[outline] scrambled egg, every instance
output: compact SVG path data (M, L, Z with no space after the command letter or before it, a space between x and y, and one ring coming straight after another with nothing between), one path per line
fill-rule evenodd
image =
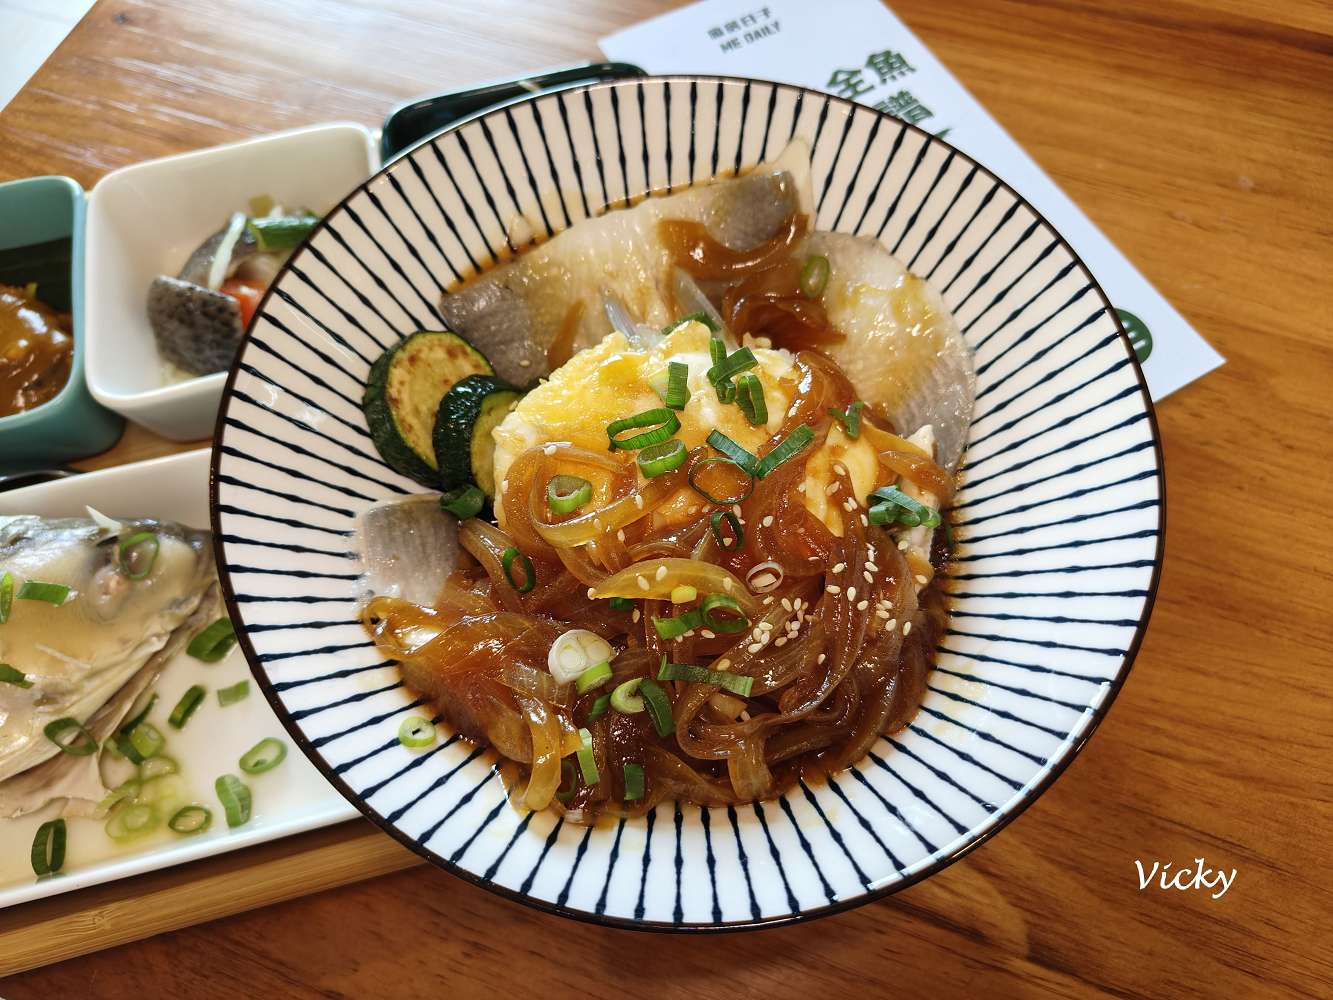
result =
M796 378L792 355L782 350L752 347L759 366L753 370L763 386L768 414L767 425L751 426L738 405L720 403L705 374L712 365L709 349L710 330L700 322L689 322L676 329L652 350L634 349L620 332L612 332L599 343L578 353L526 395L493 431L495 482L503 484L510 465L526 450L550 442L566 442L595 451L607 449L607 425L615 420L664 405L648 381L673 361L688 365L690 400L678 414L682 426L676 436L691 450L701 445L716 428L756 455L781 424L795 394ZM860 502L881 482L877 455L865 439L851 440L835 424L825 444L808 458L804 495L806 507L837 535L842 535L843 497L829 498L825 488L833 481L832 464L836 459L847 467ZM700 497L687 488L661 508L659 514L667 523L688 516Z

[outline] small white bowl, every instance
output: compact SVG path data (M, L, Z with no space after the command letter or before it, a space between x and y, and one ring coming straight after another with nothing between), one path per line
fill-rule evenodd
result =
M168 383L145 310L149 285L159 274L175 275L196 247L223 225L232 212L244 209L250 197L266 194L285 205L326 213L378 168L380 158L370 130L354 123L335 123L297 129L129 166L109 173L96 184L89 197L87 218L86 295L87 382L94 398L103 405L165 437L183 441L210 437L226 376L224 372Z

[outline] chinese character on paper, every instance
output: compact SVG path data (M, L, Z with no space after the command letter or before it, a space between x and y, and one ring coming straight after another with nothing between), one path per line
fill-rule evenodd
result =
M901 76L915 71L902 54L894 51L887 50L871 54L867 59L866 65L877 73L880 83L886 83L897 79Z
M722 28L714 27L708 30L708 38L715 39L722 37L723 33Z
M832 74L826 86L832 89L837 95L854 101L862 95L871 91L874 87L864 80L860 69L837 69Z
M726 31L729 33L733 33L740 30L739 22L735 21L730 21L725 24Z
M895 94L875 104L875 108L897 117L911 124L917 124L934 114L931 110L919 102L915 96L906 90L901 90Z

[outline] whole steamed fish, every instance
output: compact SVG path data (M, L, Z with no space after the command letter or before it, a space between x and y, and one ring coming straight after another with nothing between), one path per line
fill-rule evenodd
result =
M0 577L11 575L13 598L6 623L0 625L0 661L24 676L0 684L0 818L22 815L60 797L68 800L66 813L87 812L105 793L97 753L78 757L61 751L43 730L52 721L69 717L84 725L101 746L124 720L136 698L154 682L165 662L218 615L219 598L209 534L172 523L146 520L119 522L103 517L53 519L25 515L0 517ZM70 588L62 603L18 596L28 581Z

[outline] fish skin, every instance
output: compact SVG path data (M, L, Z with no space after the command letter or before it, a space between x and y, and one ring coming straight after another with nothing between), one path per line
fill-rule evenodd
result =
M234 359L244 332L238 301L231 296L182 279L159 276L150 284L147 301L147 312L159 352L171 363L192 374L203 375L226 370Z
M187 639L199 615L216 613L217 587L209 533L149 519L123 522L120 535L86 518L51 519L22 515L0 517L0 570L13 573L15 595L25 580L64 584L75 591L62 606L15 598L7 624L0 626L0 660L26 673L32 688L0 683L0 789L9 780L56 757L60 752L42 732L46 723L67 716L89 723L109 703L162 651ZM150 576L134 582L117 570L118 538L140 530L154 530L161 546Z
M735 249L748 249L776 234L789 216L804 205L791 171L760 168L745 177L692 187L673 195L647 198L635 206L585 220L509 262L490 269L442 297L440 311L450 329L466 338L491 361L500 377L520 386L548 373L547 352L573 309L580 309L571 354L601 341L610 327L603 306L605 296L615 296L638 322L658 330L674 321L671 255L656 235L659 220L676 219L703 222L713 237Z

